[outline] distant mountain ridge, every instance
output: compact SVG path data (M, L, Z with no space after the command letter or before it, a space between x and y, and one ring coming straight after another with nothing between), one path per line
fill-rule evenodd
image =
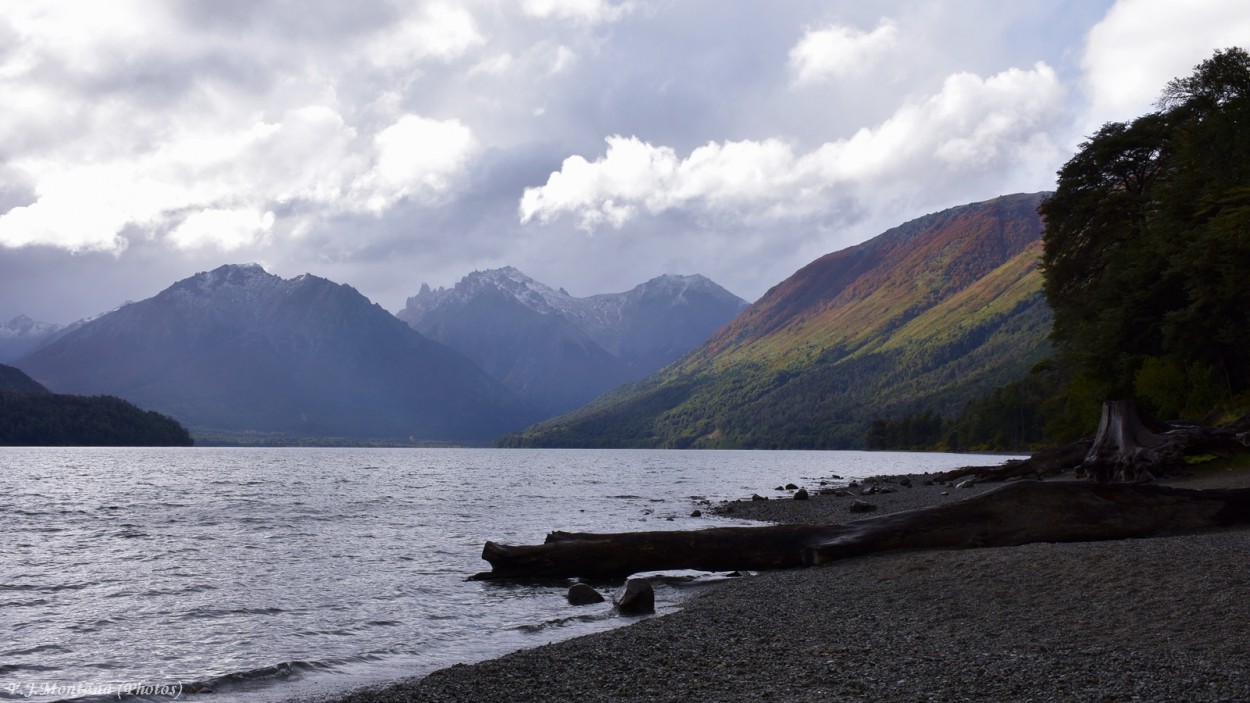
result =
M168 414L197 430L422 441L481 441L540 417L534 410L457 353L421 336L351 287L308 274L287 280L250 265L227 265L177 282L152 298L127 305L84 324L18 362L18 366L56 392L113 395Z
M0 325L0 363L9 363L26 355L48 342L57 333L63 329L62 325L36 321L25 315L19 315L8 322Z
M612 387L646 376L695 347L746 306L746 302L701 275L661 275L622 293L577 297L534 280L513 267L472 272L451 288L431 289L425 284L397 316L421 333L465 354L518 394L555 414L580 406Z
M1047 354L1050 313L1042 294L1038 262L1042 224L1036 210L1044 194L1011 195L935 213L896 227L865 243L821 257L776 286L690 354L655 375L606 395L588 406L505 439L504 444L534 446L789 447L836 448L860 447L870 421L931 408L953 416L971 399L1020 376Z

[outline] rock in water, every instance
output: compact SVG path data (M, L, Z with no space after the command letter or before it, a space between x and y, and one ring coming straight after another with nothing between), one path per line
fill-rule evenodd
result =
M572 585L569 589L567 596L568 602L573 605L586 605L604 602L605 598L596 590L587 584L579 582Z
M653 588L648 579L629 579L626 583L625 588L618 598L614 599L616 606L621 613L627 615L638 615L655 613L655 598Z
M809 499L809 495L805 488L801 488L794 494L793 498L796 500L805 500Z

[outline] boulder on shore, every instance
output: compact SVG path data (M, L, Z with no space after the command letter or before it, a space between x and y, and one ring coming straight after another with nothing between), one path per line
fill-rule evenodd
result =
M576 606L594 604L604 602L605 598L596 589L585 583L579 582L572 585L568 591L567 598L569 603Z
M614 598L615 605L622 614L629 615L638 615L655 613L655 599L653 587L648 579L629 579L619 597Z

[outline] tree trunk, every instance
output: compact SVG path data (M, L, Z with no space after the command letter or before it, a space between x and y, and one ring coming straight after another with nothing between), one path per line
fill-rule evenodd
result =
M1144 485L1099 485L1082 482L1015 482L975 497L938 506L827 526L788 525L683 531L600 534L553 532L542 545L510 546L487 542L482 555L493 568L474 579L560 578L619 579L638 572L680 569L715 571L776 569L823 564L847 557L888 550L1010 546L1034 542L1086 541L1155 536L1250 523L1250 489L1199 491Z
M1099 483L1119 482L1130 483L1152 481L1155 473L1169 472L1175 468L1169 458L1158 451L1168 442L1161 432L1167 430L1152 422L1159 432L1146 424L1133 401L1129 400L1105 401L1099 426L1093 443L1081 466Z

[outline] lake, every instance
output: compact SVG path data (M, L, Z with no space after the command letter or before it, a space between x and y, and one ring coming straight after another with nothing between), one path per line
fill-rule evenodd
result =
M558 585L512 585L464 580L490 566L479 558L483 542L540 543L548 531L619 531L699 528L748 523L689 515L706 502L745 498L789 482L811 487L835 474L847 481L872 475L940 471L964 465L1001 463L1005 457L922 453L766 451L221 448L2 448L0 452L0 495L5 496L0 536L0 699L40 701L74 698L115 701L117 691L134 691L153 701L210 687L214 703L320 697L626 624L608 604L573 608ZM657 585L657 611L669 612L717 575L690 580L664 580Z

